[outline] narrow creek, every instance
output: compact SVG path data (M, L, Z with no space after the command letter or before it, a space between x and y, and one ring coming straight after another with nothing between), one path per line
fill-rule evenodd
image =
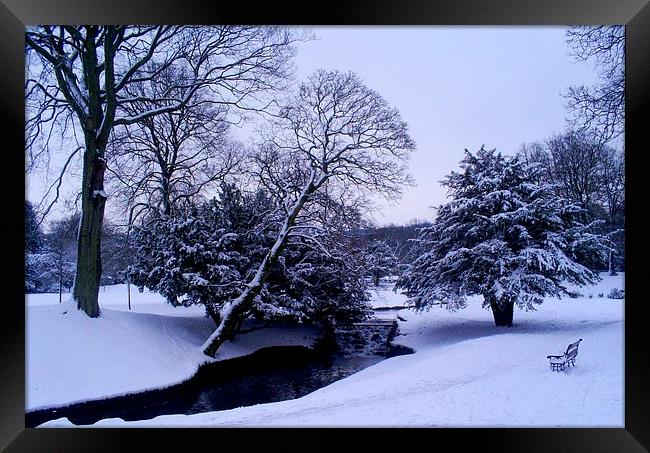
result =
M160 415L175 414L191 414L230 409L239 407L298 398L388 358L383 356L351 355L333 354L298 346L264 348L246 356L207 364L201 367L193 377L182 383L162 389L148 391L100 400L86 402L63 407L27 412L25 422L26 428L35 427L47 421L65 417L76 425L88 425L107 418L120 418L127 421L150 419ZM389 356L407 354L414 351L401 347L395 347Z

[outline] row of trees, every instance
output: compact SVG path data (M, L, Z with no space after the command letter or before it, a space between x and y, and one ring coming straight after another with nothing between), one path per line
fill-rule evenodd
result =
M222 184L219 194L212 200L182 209L174 216L166 216L147 226L137 227L135 231L136 260L128 269L132 282L142 287L146 286L163 295L173 306L203 305L217 328L221 321L220 312L224 304L238 297L251 279L277 237L280 220L272 198L262 188L252 194L244 194L232 184ZM316 322L326 325L364 318L368 312L366 284L362 274L364 270L361 253L355 250L354 238L349 237L350 225L335 223L336 227L318 235L318 241L327 248L315 247L312 241L299 236L291 236L282 255L271 269L255 302L239 320L239 326L244 317L253 316L260 320L305 322Z
M28 75L26 85L27 139L28 165L34 165L49 155L51 147L60 152L67 149L74 150L66 157L62 175L78 152L82 150L81 215L78 236L74 297L79 307L92 318L100 315L97 297L102 272L101 243L107 194L105 183L107 173L116 174L119 168L109 150L113 144L126 141L132 144L153 131L162 132L153 122L158 117L188 110L196 111L204 106L212 106L217 112L207 112L211 115L223 112L233 118L245 111L265 109L264 94L285 88L291 71L289 61L294 51L292 45L299 37L288 28L232 26L212 27L188 26L48 26L28 27L25 38ZM164 162L159 162L162 171L158 178L164 203L174 187L167 187L169 172ZM173 155L175 144L162 143L161 148ZM149 191L141 192L136 188L145 183L137 181L135 194L150 197ZM182 135L182 131L174 129L168 133ZM114 140L115 135L125 136L123 140ZM152 142L161 137L148 135Z
M213 357L222 343L234 336L245 317L329 323L360 318L368 312L365 276L370 273L374 282L411 261L400 282L422 307L435 298L448 302L452 290L482 290L499 324L508 323L508 308L517 300L535 304L536 296L518 298L517 294L556 294L560 276L586 283L592 276L582 262L606 245L597 234L588 237L592 217L606 212L610 234L619 226L623 201L599 186L613 166L598 167L598 183L585 182L577 193L571 181L562 186L566 164L560 161L562 142L528 147L513 161L483 150L465 160L466 175L448 179L452 196L462 196L464 180L478 168L503 180L488 187L480 182L479 201L467 208L461 223L454 208L442 208L434 225L425 228L418 242L408 241L415 231L396 231L383 237L364 228L363 213L371 193L394 199L411 181L405 166L415 145L399 112L353 73L320 70L289 91L295 42L309 37L289 28L222 26L29 26L25 37L28 72L26 91L28 168L37 167L54 151L71 150L55 183L55 198L38 209L43 217L57 200L62 178L79 157L82 173L75 253L66 252L67 264L58 266L59 290L68 284L63 269L74 269L73 298L90 317L99 317L98 288L107 270L107 257L117 255L132 261L119 264L127 281L162 293L172 305L202 304L217 326L202 348ZM458 249L461 255L496 234L492 259L509 250L502 273L490 280L489 287L455 276L450 287L443 277L450 274L438 261ZM564 266L554 281L551 270L537 269L536 282L514 286L502 279L510 270L534 266L523 259L548 260L545 247L553 248L556 261ZM121 252L105 253L110 228L104 218L109 191L114 199L115 214L125 218L125 231L120 232ZM253 118L265 119L253 144L245 146L230 137L230 126ZM455 226L483 219L481 225L462 233L438 230L448 215ZM583 145L585 135L573 134L565 148L572 151ZM619 158L597 142L598 158ZM34 275L41 261L27 259L28 275ZM456 266L468 270L481 259L469 258ZM509 211L518 207L529 212L522 219ZM435 278L417 274L424 269L437 269ZM507 216L495 209L497 201L506 207ZM30 254L48 256L41 245ZM545 187L538 191L530 189L532 183ZM480 241L463 246L463 239ZM434 294L426 289L436 281Z
M408 180L405 174L405 161L413 145L399 116L377 93L367 88L355 74L332 71L317 71L287 102L262 134L259 148L247 157L247 177L259 185L253 199L245 203L256 208L244 216L244 225L228 216L240 214L235 188L223 187L218 203L226 203L222 209L215 205L202 208L201 215L192 211L187 215L172 217L171 224L161 221L156 222L158 229L144 232L140 237L169 238L168 245L150 267L145 264L139 281L164 292L173 304L181 294L185 301L201 301L218 326L204 346L206 354L213 355L223 341L232 338L244 318L252 313L299 318L308 310L311 320L355 319L353 312L364 314L360 303L367 299L361 277L363 271L344 233L358 227L360 220L359 208L369 190L395 196ZM156 255L152 246L141 255ZM208 221L211 211L215 217Z
M625 105L624 64L625 52L625 32L623 26L575 26L566 31L570 52L579 61L596 61L600 82L594 86L571 86L566 94L571 130L540 143L527 144L513 157L482 148L475 154L467 151L459 172L453 172L441 183L447 187L451 202L439 207L433 226L423 228L416 242L419 256L401 275L395 286L406 291L415 309L424 310L434 305L443 305L452 310L463 308L469 295L482 295L484 307L492 310L496 326L512 326L514 305L531 310L548 295L561 296L569 293L566 282L581 285L594 282L599 278L596 271L606 268L612 273L624 267L624 239L625 175L623 150L608 145L624 133Z

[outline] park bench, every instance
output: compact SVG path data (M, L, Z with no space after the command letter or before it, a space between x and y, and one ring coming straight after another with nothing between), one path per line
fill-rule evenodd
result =
M578 353L579 343L583 340L580 339L574 343L570 344L563 355L548 355L547 357L550 362L550 366L552 371L561 371L565 369L565 367L571 365L575 367L575 359Z

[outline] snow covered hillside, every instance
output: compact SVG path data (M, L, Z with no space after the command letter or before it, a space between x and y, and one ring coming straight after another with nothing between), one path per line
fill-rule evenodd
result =
M401 333L394 342L417 349L415 354L388 359L299 399L194 415L169 415L136 422L108 419L95 423L96 427L249 426L389 426L524 427L624 427L624 300L606 298L611 289L624 289L624 275L613 277L603 274L604 280L595 286L581 288L579 298L547 299L535 312L515 311L514 328L495 328L491 312L481 309L480 298L471 299L467 309L453 313L437 307L420 315L406 310L399 311ZM210 332L210 322L199 313L173 318L157 310L158 315L118 312L99 300L104 308L103 327L89 330L88 323L98 322L76 314L65 319L60 314L61 305L29 306L28 311L28 404L36 407L79 398L80 392L73 398L71 389L81 384L96 395L130 385L131 389L162 385L165 379L176 380L203 359L198 347ZM546 355L564 352L567 344L583 338L575 367L560 373L551 373ZM377 305L393 305L399 296L382 289L377 294ZM45 427L72 426L65 418L40 425Z

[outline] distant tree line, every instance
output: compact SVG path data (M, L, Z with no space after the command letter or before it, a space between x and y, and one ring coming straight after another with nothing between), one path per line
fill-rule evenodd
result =
M59 293L60 300L64 298L63 294L70 292L74 283L76 264L77 239L80 217L78 212L51 222L45 232L37 221L32 203L26 200L25 207L25 289L27 293ZM109 285L125 282L127 263L129 253L125 230L109 222L105 222L103 228L102 253L105 257L104 266L100 285Z
M384 226L369 226L359 231L359 240L364 247L369 247L373 241L381 241L388 245L396 257L399 264L407 264L413 261L417 256L413 239L417 238L420 229L431 226L431 221L414 219L405 225L397 225L393 224Z

